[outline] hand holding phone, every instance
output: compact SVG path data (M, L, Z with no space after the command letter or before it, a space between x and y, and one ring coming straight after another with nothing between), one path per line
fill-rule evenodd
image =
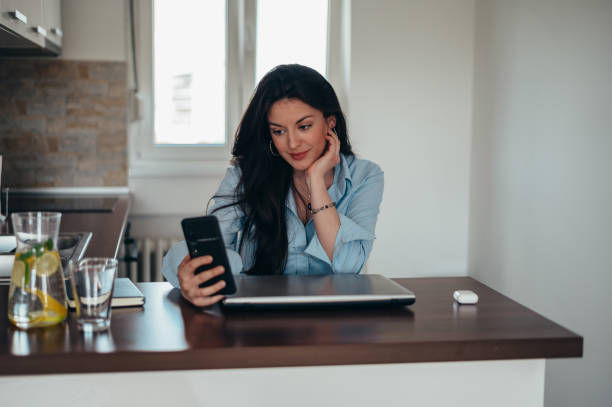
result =
M225 281L225 286L219 291L214 291L219 294L226 295L235 294L236 288L219 225L216 216L203 216L201 217L183 219L181 223L186 242L191 259L198 259L198 266L193 272L195 276L203 272L207 272L205 276L201 276L203 282L199 284L199 288L207 288L212 286L221 281ZM218 266L223 266L224 272L220 273L216 271ZM203 294L211 290L202 290ZM208 256L213 257L211 262Z
M204 307L212 305L222 300L224 296L217 293L225 287L225 281L221 280L211 285L201 288L198 285L226 272L222 266L216 267L195 275L194 273L197 268L203 265L212 263L212 256L203 256L193 259L187 254L183 259L179 266L177 271L180 290L181 295L187 300L194 305Z

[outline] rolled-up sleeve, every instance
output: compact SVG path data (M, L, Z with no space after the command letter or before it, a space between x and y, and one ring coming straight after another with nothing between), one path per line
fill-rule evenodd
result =
M239 180L239 170L235 167L230 167L227 171L223 180L208 211L208 213L217 217L225 245L229 263L233 274L237 274L241 272L243 268L243 262L241 257L237 251L238 247L238 235L244 223L244 216L243 212L238 205L224 206L234 201L234 192ZM179 287L178 277L177 274L179 265L188 252L185 241L182 241L172 246L163 259L163 267L162 272L165 278L175 287Z
M333 273L359 273L365 264L372 249L375 236L375 229L384 187L384 174L377 166L375 171L358 185L355 186L355 191L348 197L349 201L345 210L339 210L340 225L334 247L333 258L331 262L315 233L304 252L327 263L331 266Z
M168 282L175 287L179 288L178 274L177 276L178 267L184 257L187 255L188 251L185 240L183 240L173 245L166 254L163 258L162 265L162 273Z

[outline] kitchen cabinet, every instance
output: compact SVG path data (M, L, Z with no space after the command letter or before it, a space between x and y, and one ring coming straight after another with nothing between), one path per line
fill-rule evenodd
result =
M61 8L60 4L61 0L44 0L43 3L42 15L43 19L43 25L47 30L47 39L52 42L61 49L63 33L61 22Z
M19 56L17 55L32 56L37 55L56 56L60 54L62 41L61 18L61 7L60 0L0 0L0 55Z

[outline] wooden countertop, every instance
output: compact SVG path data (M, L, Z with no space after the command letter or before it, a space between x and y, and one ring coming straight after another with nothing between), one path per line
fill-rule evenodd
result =
M130 194L104 195L97 195L93 194L79 195L54 194L49 192L39 194L33 193L13 192L11 196L12 209L16 211L57 211L62 212L60 227L60 232L89 232L93 234L84 256L89 257L116 257L124 234L131 202ZM55 200L59 201L70 206L78 207L79 204L94 201L94 205L98 201L116 200L111 210L99 210L94 207L89 212L85 207L78 210L63 211L62 209L50 209L47 205L54 205Z
M146 297L145 308L113 309L111 332L86 336L78 331L72 317L57 327L22 332L13 327L7 319L7 304L8 286L0 286L0 375L234 368L453 361L542 358L582 357L583 338L515 302L469 277L435 278L395 279L415 292L417 301L412 307L368 309L345 309L223 312L218 308L204 310L193 307L182 299L179 292L167 283L139 283ZM451 294L456 289L472 289L481 296L478 305L455 306Z
M117 202L112 212L107 212L73 213L69 212L63 213L60 226L61 232L93 232L92 238L85 253L85 257L116 257L120 246L125 229L131 200L129 195L121 195L117 197Z

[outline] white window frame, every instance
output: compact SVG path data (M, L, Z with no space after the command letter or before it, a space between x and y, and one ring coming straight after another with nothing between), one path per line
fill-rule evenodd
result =
M226 40L227 59L226 84L234 84L227 87L226 110L226 144L222 146L166 145L154 145L153 44L153 0L135 0L134 5L135 30L139 91L136 100L138 106L139 120L132 122L128 130L129 177L200 176L216 176L224 174L230 160L234 134L255 86L255 44L257 0L226 0L227 31ZM344 110L348 111L346 92L349 77L347 70L350 54L344 33L349 32L346 25L350 18L350 0L329 0L327 74L328 78L336 90ZM177 10L175 15L167 18L180 18L181 10ZM197 41L194 40L194 52L197 52Z

